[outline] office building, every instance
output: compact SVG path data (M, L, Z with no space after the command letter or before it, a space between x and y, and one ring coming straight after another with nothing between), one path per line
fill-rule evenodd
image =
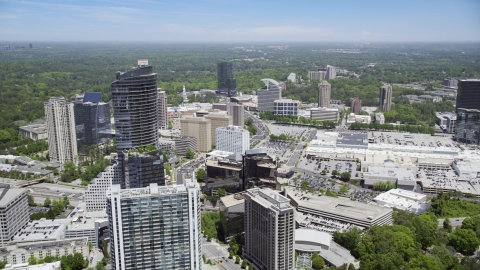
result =
M233 121L233 125L243 127L244 125L244 108L243 104L239 104L232 102L231 102L226 105L226 110L229 116L231 116Z
M457 110L461 108L462 109L469 109L480 110L480 80L476 79L470 79L466 80L458 80L458 86L456 102L456 106Z
M107 168L93 179L87 187L85 191L85 195L86 211L97 211L101 210L106 209L106 192L110 188L112 184L121 184L123 177L123 171L116 160L112 160L112 165L107 167Z
M82 254L83 259L88 258L89 252L88 244L89 240L86 236L81 238L50 241L27 241L13 242L4 247L0 248L0 253L3 258L2 259L9 264L16 265L15 267L9 269L23 270L36 269L34 265L27 268L22 267L22 265L28 265L28 260L30 257L34 257L38 259L44 259L46 256L59 257L71 255L78 253ZM42 269L61 269L50 266L49 268L39 268Z
M268 155L266 149L259 148L255 149L246 150L243 159L243 184L246 189L253 186L262 186L262 185L274 187L276 186L277 182L275 178L276 169L277 167L272 157Z
M227 111L227 104L215 103L213 104L212 105L212 109L217 110L223 111Z
M435 115L437 120L436 122L445 133L454 133L455 131L456 124L457 118L457 114L454 112L436 112Z
M274 114L277 115L294 115L294 116L298 115L298 112L300 108L301 102L296 100L288 99L281 99L279 100L275 100L274 103Z
M167 106L168 106L166 93L159 88L158 91L158 128L164 130L168 129L168 119Z
M216 142L216 129L220 127L224 127L228 126L233 125L233 117L228 115L224 113L210 113L203 118L210 120L211 126L211 132L212 142Z
M379 105L378 110L383 111L389 111L391 110L392 96L392 86L389 84L385 84L380 88L379 99Z
M457 141L469 144L480 144L480 110L475 109L471 109L457 108L457 117L455 133L455 137ZM476 102L478 103L478 99Z
M74 119L74 113L73 104L68 102L62 97L53 97L44 103L45 113L47 128L50 161L62 163L69 162L77 163L77 142Z
M19 133L22 137L34 140L35 141L47 139L48 137L47 127L45 123L35 123L19 127Z
M116 270L143 269L184 269L199 270L203 269L201 246L201 225L199 188L197 183L188 179L184 185L160 186L152 184L148 187L132 189L121 189L119 185L113 185L111 191L107 192L107 211L109 222L110 240L110 253L112 260L112 269Z
M333 66L327 65L326 70L326 75L325 79L328 80L337 78L336 77L336 68Z
M159 186L165 186L165 173L162 153L158 150L151 150L140 147L134 150L124 150L123 155L124 172L125 181L121 183L122 188L138 188L147 187L153 183Z
M412 212L417 214L421 214L425 213L428 209L430 205L426 202L427 195L422 194L415 192L402 189L392 189L388 191L380 194L373 200L380 205L391 208L395 208L403 210Z
M294 237L295 225L294 210L289 203L290 200L270 189L261 189L256 188L248 190L245 194L245 244L243 250L243 254L247 261L256 269L289 270L294 269L295 254L294 247Z
M180 119L181 129L181 136L196 137L197 149L200 152L208 152L212 147L212 133L211 123L210 119L198 117L187 117Z
M310 109L310 118L311 120L324 121L331 121L337 123L339 120L339 110L334 108L324 108L320 107L318 108L314 108Z
M116 133L117 152L121 153L124 150L133 149L142 145L155 145L158 138L158 103L157 74L153 72L153 67L148 65L148 60L144 59L140 59L136 68L123 73L119 71L116 74L116 80L111 84L112 98L112 103L114 114Z
M258 97L258 111L261 112L274 112L274 101L276 100L280 100L281 98L281 90L280 86L278 82L272 79L262 79L262 83L263 81L265 83L265 87L261 89L258 89L257 93Z
M361 100L357 97L356 97L352 99L351 105L351 109L352 113L357 114L359 114L361 110Z
M187 148L189 148L196 153L198 152L197 142L197 138L192 136L182 136L174 139L175 144L175 148L177 151L177 155L185 157Z
M318 107L321 108L329 108L330 106L331 86L326 80L324 80L319 84L318 85Z
M249 131L240 126L229 125L225 127L220 127L216 129L216 149L218 150L236 153L241 153L241 154L245 153L245 150L248 150L250 146L250 136Z
M444 78L442 85L449 87L451 87L456 88L458 85L458 80L457 80L453 78L446 78L445 80Z
M107 131L111 130L110 111L110 105L107 103L101 101L101 93L97 92L86 92L83 97L82 104L82 111L83 137L81 141L86 145L100 144L104 140L110 137L107 132L100 132L107 130ZM78 131L78 124L76 124L77 128Z
M381 124L385 124L385 117L383 113L375 113L375 123Z
M318 70L320 71L309 71L307 77L308 75L309 80L314 81L322 81L326 79L326 71L322 71Z
M217 64L218 86L218 90L220 94L225 94L229 97L237 96L236 95L236 79L234 78L233 71L233 63L231 62L218 62Z
M288 77L287 75L287 81L292 81L290 82L296 83L297 79L296 81L296 74L294 73L290 73Z
M245 214L244 195L245 192L237 193L221 197L219 200L219 207L221 212L225 214L226 218L225 223L225 227L222 231L223 235L222 239L226 240L230 237L238 233L244 233L244 218Z
M4 184L0 184L0 216L1 232L0 237L2 246L4 242L12 240L14 235L24 226L29 222L29 215L30 217L27 194L27 189L12 188L8 185Z

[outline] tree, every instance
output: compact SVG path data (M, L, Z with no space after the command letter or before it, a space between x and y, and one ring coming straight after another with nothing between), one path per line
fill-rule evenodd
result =
M51 201L49 197L47 197L44 201L44 207L50 207L51 203Z
M206 173L204 169L203 168L199 168L196 172L196 178L198 182L204 182L206 178Z
M229 257L230 259L233 258L234 254L233 250L230 250L229 253Z
M361 231L359 228L355 227L344 233L336 232L335 231L334 236L335 242L347 249L351 252L354 257L356 254L355 250L359 244L361 240Z
M317 252L314 252L312 256L312 268L316 270L322 269L324 267L325 263L322 257L319 256Z
M99 263L98 261L95 267L96 270L106 270L106 268L103 264L103 263L99 261Z
M449 242L455 249L463 254L468 255L473 254L480 244L480 242L477 237L474 231L470 229L456 229L451 235L449 241Z
M193 159L195 155L194 151L189 147L186 149L186 158L189 159Z
M217 191L216 196L219 198L223 197L227 195L226 190L222 188L218 188Z
M36 265L37 263L37 259L35 257L31 256L32 257L28 258L28 264L31 265Z
M253 267L249 265L248 268L248 270L254 270L254 268Z
M245 269L247 267L247 263L246 260L243 260L241 266L242 269Z
M93 249L93 243L90 241L88 241L88 245L89 251L90 253Z
M306 180L304 180L301 182L301 186L302 190L305 190L303 191L307 190L307 189L310 184L310 182Z
M325 170L324 168L321 172L322 175L325 175L327 172L326 168Z
M340 192L345 193L347 193L349 189L349 186L347 185L342 185L340 188Z
M67 207L69 204L69 198L66 196L64 196L63 199L63 203L64 207Z
M36 205L34 201L34 199L32 195L28 195L28 205L30 206L34 206Z
M240 256L236 255L235 258L235 262L236 264L240 264Z
M168 121L168 128L169 130L173 129L173 123L170 121Z
M443 223L443 228L449 232L453 231L452 230L452 226L449 218L445 218L444 222Z
M345 181L346 181L350 180L351 176L352 175L348 172L344 172L340 174L341 179Z
M338 172L337 170L333 170L332 173L333 176L335 176L339 173Z

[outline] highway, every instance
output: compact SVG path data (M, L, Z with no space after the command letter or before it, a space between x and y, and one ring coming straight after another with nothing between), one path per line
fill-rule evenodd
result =
M449 218L451 223L452 227L461 227L463 222L465 218L466 217L461 217L457 218ZM445 219L438 219L438 227L442 227L443 229L443 223Z

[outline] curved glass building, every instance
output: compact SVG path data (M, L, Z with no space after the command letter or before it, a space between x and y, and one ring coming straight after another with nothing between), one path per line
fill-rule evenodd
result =
M116 132L117 152L121 152L125 150L133 149L139 146L146 145L157 145L158 121L157 74L153 72L153 67L148 65L148 60L138 60L138 67L124 73L120 72L116 72L116 80L111 84L112 96L112 103L114 114Z

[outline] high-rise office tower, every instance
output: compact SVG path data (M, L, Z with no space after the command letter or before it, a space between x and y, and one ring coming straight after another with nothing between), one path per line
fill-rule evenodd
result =
M383 111L389 111L391 110L392 96L392 86L389 84L385 84L380 88L379 101L379 106L378 110Z
M137 67L124 73L118 71L116 74L116 80L111 84L112 98L112 103L114 114L116 134L117 152L121 153L124 150L133 149L142 145L157 145L158 135L158 103L157 74L153 72L153 67L148 65L148 60L144 59L139 59Z
M87 145L97 144L102 142L102 139L106 138L106 136L102 135L101 131L109 130L111 129L110 114L110 107L109 103L101 102L101 93L97 92L86 92L84 95L82 105L84 138L82 141Z
M294 211L287 198L269 189L261 189L256 188L247 190L245 194L245 236L244 255L248 262L256 269L287 270L294 269L294 232L295 228Z
M44 103L46 121L47 127L49 151L50 160L56 162L62 163L69 162L77 163L77 143L74 116L74 111L73 104L66 101L66 99L62 97L53 97Z
M249 131L239 126L232 125L225 127L220 127L216 129L216 149L219 150L229 152L245 154L245 150L248 150L250 146L250 136Z
M456 140L464 143L473 144L480 144L480 110L475 109L471 109L457 108L457 114L455 132L455 136Z
M119 185L113 185L111 191L107 191L107 214L109 218L110 250L113 270L159 269L164 270L182 269L199 270L203 269L201 246L201 224L199 188L197 183L187 179L184 185L177 185L161 187L153 183L148 187L132 189L121 189Z
M234 78L233 71L233 64L230 62L219 62L217 63L218 85L218 89L219 93L224 94L225 94L229 97L237 96L236 95L236 79Z
M213 143L216 139L216 129L220 127L224 127L228 126L233 125L233 117L228 115L224 113L209 113L208 115L204 116L205 119L209 119L211 123L211 130L212 141Z
M360 114L361 108L361 100L357 97L356 97L352 99L351 106L351 110L355 115Z
M329 108L330 106L331 86L326 80L324 80L319 84L318 85L318 107L321 108Z
M456 102L456 109L471 109L480 110L480 80L476 79L469 79L465 80L458 80L458 88Z
M197 148L199 152L208 152L212 147L212 137L211 120L201 117L186 117L181 119L180 118L181 130L181 136L195 137L197 144Z
M136 150L123 151L123 161L125 181L120 184L122 188L137 188L148 187L152 182L160 186L165 186L165 176L163 158L161 151L157 150L150 150L143 147L138 147Z
M233 119L233 125L243 127L244 125L244 108L243 104L233 103L235 102L231 102L226 105L226 107L228 115L232 117Z
M326 72L326 80L328 80L336 78L336 70L334 66L327 65Z
M166 93L159 88L158 91L158 128L164 130L168 129L168 124L167 101L167 97Z
M280 86L278 82L272 79L262 79L262 83L263 81L265 83L265 87L262 88L257 91L258 99L258 111L263 112L274 112L274 104L275 100L280 100L281 98L281 90Z
M13 239L14 235L24 227L29 221L30 212L29 211L28 198L28 193L27 189L19 188L10 188L10 185L0 184L0 242L3 246Z

